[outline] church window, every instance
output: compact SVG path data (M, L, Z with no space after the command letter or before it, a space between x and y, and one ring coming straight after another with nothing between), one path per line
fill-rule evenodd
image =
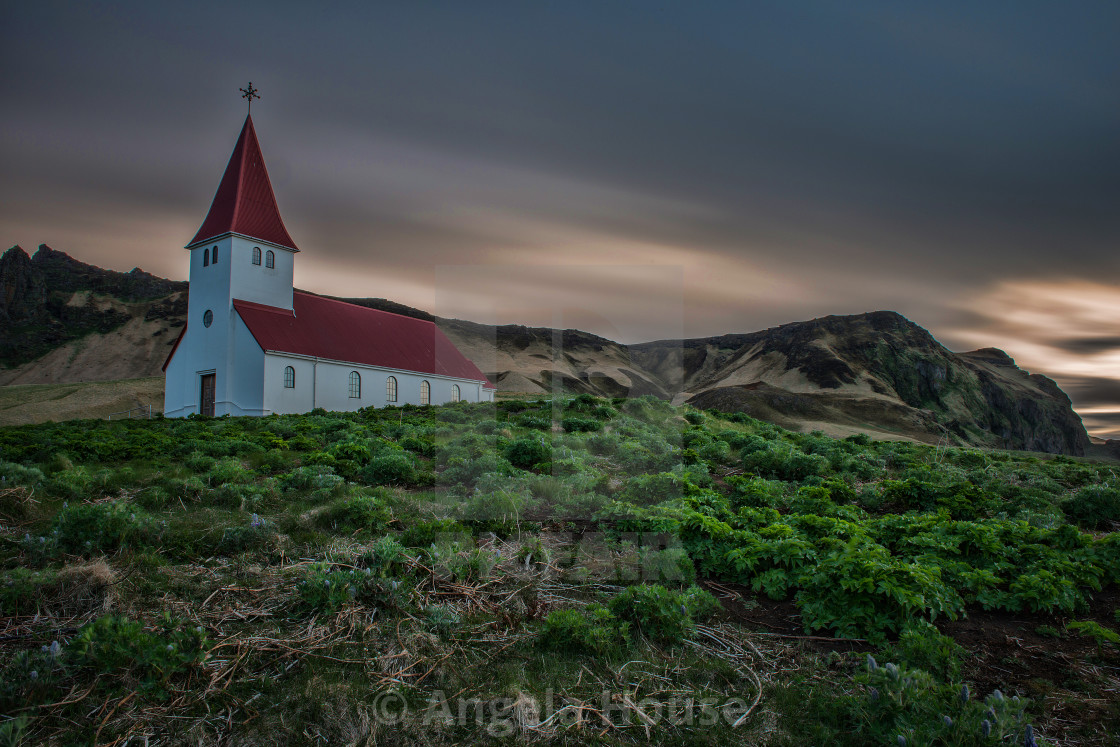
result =
M218 246L215 245L211 251L211 264L217 264L218 258Z
M209 266L209 249L204 249L203 257L203 261L204 267Z
M271 269L275 267L275 256L273 250L266 251L265 264L266 268Z
M349 398L360 398L361 394L361 382L360 375L356 370L349 373Z
M456 402L460 401L460 395L461 397L460 389L458 385L452 385L451 390L451 401Z
M287 366L284 371L284 388L294 388L295 384L295 374L293 366Z
M252 260L252 265L261 265L261 251L260 247L253 247Z
M397 392L397 380L395 377L389 376L386 381L386 401L391 403L396 402L398 397Z
M212 310L206 310L203 315L203 325L208 328L212 325L213 319L213 314Z
M421 404L426 405L430 404L430 386L429 382L425 380L421 382Z

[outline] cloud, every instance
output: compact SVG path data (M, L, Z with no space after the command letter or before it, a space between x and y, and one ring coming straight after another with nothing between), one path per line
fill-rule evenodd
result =
M1054 377L1061 387L1065 391L1079 404L1078 411L1083 413L1092 410L1103 407L1107 410L1110 406L1120 412L1120 379L1113 378L1058 375Z
M1087 337L1053 341L1049 344L1078 355L1095 355L1120 350L1120 336L1102 336L1100 337Z
M1057 381L1070 397L1091 433L1111 433L1120 414L1120 301L1120 285L1074 279L1032 280L1002 281L958 303L962 314L948 334L979 347L999 347L1011 354L1020 366L1036 372L1043 372Z

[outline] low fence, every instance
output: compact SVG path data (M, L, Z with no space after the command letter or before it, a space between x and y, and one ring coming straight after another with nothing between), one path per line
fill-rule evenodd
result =
M130 418L149 419L153 418L153 411L151 405L137 407L124 411L112 413L108 415L107 419L112 420L115 416L119 419L123 418L132 419Z

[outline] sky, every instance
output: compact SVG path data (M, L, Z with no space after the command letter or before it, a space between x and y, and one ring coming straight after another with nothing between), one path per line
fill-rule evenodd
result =
M336 296L383 297L448 316L480 321L579 328L623 342L744 332L826 315L893 309L926 328L953 351L999 346L1030 371L1050 375L1070 394L1090 433L1120 438L1120 43L1120 3L1105 2L581 2L89 3L44 1L0 6L0 242L32 250L42 242L91 264L186 279L188 242L206 213L247 111L238 89L250 82L261 91L252 115L284 220L299 248L296 286Z

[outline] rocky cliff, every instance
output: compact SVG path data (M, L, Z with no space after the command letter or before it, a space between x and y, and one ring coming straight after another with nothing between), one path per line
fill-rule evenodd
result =
M32 258L18 245L8 249L0 259L0 365L11 368L39 359L68 344L110 334L129 326L145 328L147 334L159 336L162 326L180 327L186 312L187 283L161 279L137 268L127 273L105 270L76 260L41 244ZM134 371L117 366L112 373L122 374L129 370L132 376L151 375L152 366L146 365ZM101 375L91 371L92 378L80 377L72 380L92 380Z

